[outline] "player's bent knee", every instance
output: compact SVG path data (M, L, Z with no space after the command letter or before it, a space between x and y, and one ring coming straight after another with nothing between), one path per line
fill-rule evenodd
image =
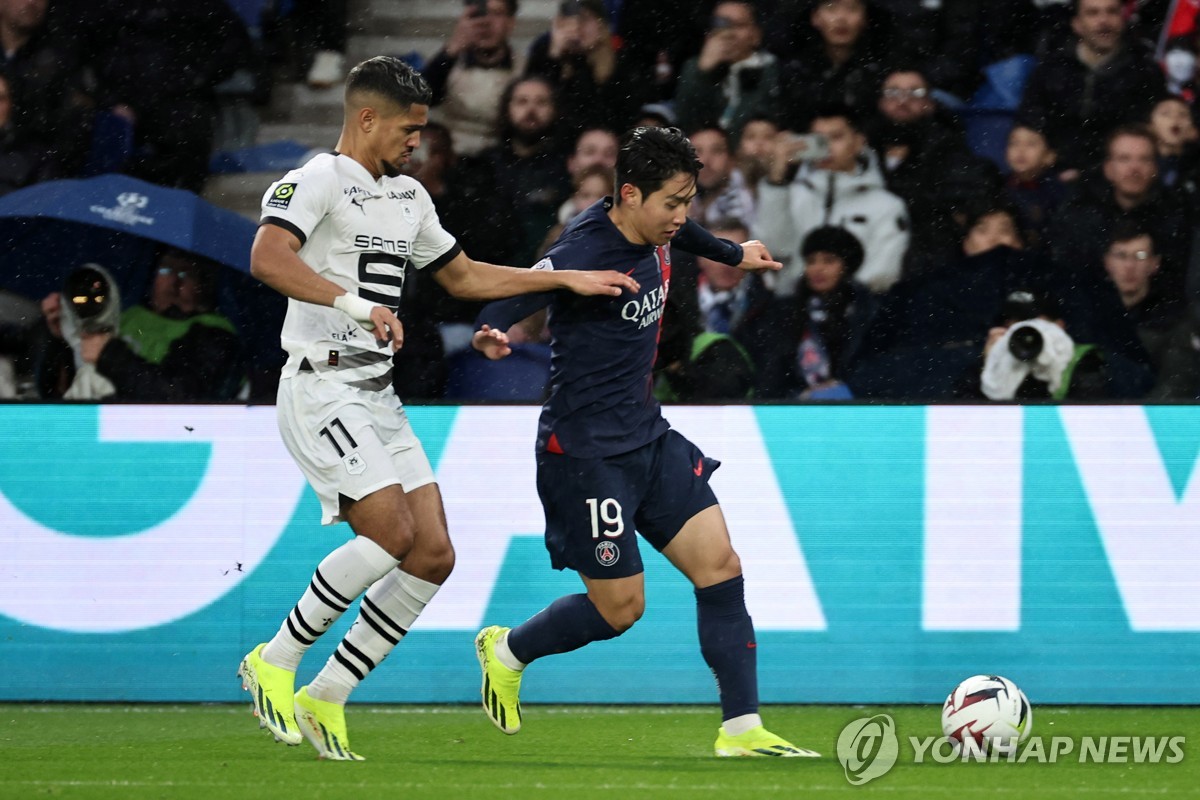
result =
M436 545L428 546L418 537L417 543L408 557L404 561L405 570L416 577L429 582L440 585L446 581L452 572L456 561L455 551L447 539L441 539Z
M601 605L597 603L597 609L612 628L620 634L625 632L634 626L643 616L645 608L645 595L637 594L610 600Z
M742 566L738 555L730 546L725 554L721 557L717 566L716 571L723 574L729 578L742 574Z
M413 545L413 537L411 529L397 528L389 531L382 531L378 538L374 536L370 537L394 558L403 561L411 552Z

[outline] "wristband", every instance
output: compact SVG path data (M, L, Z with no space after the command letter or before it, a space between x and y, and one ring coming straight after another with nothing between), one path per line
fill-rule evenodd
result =
M356 295L348 292L334 299L333 307L344 312L369 330L375 328L370 318L373 309L378 305Z

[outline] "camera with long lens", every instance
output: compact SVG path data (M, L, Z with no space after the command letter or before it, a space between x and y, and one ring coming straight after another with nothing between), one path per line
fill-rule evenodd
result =
M1044 346L1044 338L1041 332L1031 325L1024 325L1013 328L1009 338L1008 347L1010 354L1019 361L1026 362L1035 361L1040 355Z
M113 306L114 294L108 278L100 271L89 265L83 265L67 276L64 286L64 301L69 304L80 325L81 331L85 333L112 332L113 326L110 317L106 312Z

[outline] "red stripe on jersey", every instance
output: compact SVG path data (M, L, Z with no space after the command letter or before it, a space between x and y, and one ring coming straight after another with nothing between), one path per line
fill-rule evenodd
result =
M546 448L549 453L562 455L565 454L558 441L556 434L553 432L547 443Z

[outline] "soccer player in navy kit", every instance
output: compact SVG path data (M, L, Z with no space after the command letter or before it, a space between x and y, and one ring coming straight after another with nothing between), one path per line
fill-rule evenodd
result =
M637 128L624 136L616 168L618 197L592 205L562 235L536 269L614 269L631 275L641 287L637 295L617 298L581 298L554 291L492 303L481 313L473 344L492 359L510 352L503 330L547 304L552 342L551 393L541 415L536 448L538 489L546 517L546 543L554 567L579 572L587 592L563 597L516 628L486 627L475 637L482 674L482 703L493 723L507 734L521 729L519 689L523 669L534 660L621 635L641 617L644 609L643 567L634 530L684 573L695 586L701 653L717 679L723 718L714 749L717 756L818 756L765 730L758 712L755 633L745 606L741 566L708 478L719 464L668 425L651 390L662 313L671 281L670 241L685 250L750 269L780 268L758 241L739 246L712 237L686 218L700 166L691 143L675 128Z

